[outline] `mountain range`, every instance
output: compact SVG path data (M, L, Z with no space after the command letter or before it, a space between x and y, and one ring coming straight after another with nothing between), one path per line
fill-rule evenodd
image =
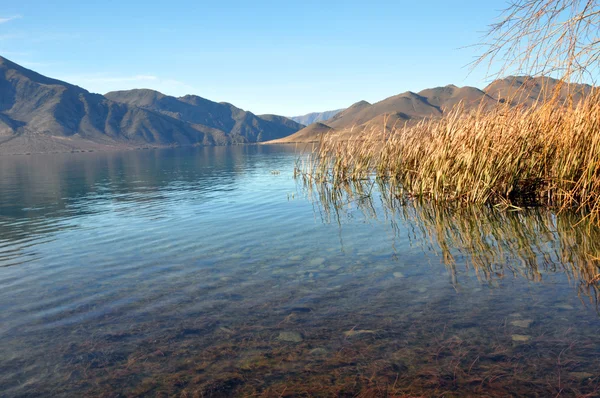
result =
M507 102L514 106L521 104L529 107L537 101L546 99L555 92L559 81L549 77L512 76L494 81L482 90L474 87L450 85L423 90L417 93L409 91L372 104L366 101L357 102L328 120L309 125L296 133L284 138L273 141L273 143L311 142L319 140L323 133L338 131L345 138L358 135L373 128L383 128L390 129L417 122L426 118L434 118L439 117L459 103L463 104L466 111L479 106L490 107L495 106L500 102ZM559 91L561 99L567 98L567 93L571 93L573 101L579 101L583 95L591 90L592 86L572 83L568 85L562 85Z
M326 121L330 119L345 109L339 109L337 110L328 111L322 112L315 112L300 116L289 117L298 123L302 124L306 126L318 122L322 122Z
M151 90L134 90L114 92L103 95L91 93L77 86L41 75L0 56L0 153L57 152L138 147L155 147L197 145L221 145L267 141L287 136L305 127L285 117L273 115L256 115L227 103L218 103L193 95L176 98Z
M483 89L450 85L423 90L417 93L408 91L372 104L366 101L360 101L343 110L314 113L292 119L275 115L257 115L224 102L217 103L195 95L172 97L150 89L139 89L110 92L104 95L91 93L77 86L41 75L0 56L0 154L104 150L123 148L240 144L264 142L274 143L311 142L332 131L343 132L343 137L356 135L373 128L388 129L428 118L440 117L455 105L461 102L466 110L480 106L495 106L500 102L507 102L511 105L529 105L554 93L559 81L546 77L512 77L496 80ZM561 86L560 96L566 98L568 92L576 102L593 87L587 85L571 84Z

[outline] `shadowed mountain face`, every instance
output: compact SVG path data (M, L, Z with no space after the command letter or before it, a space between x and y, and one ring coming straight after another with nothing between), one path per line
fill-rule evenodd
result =
M257 142L279 138L292 134L304 126L289 119L279 116L271 115L257 116L252 113L240 109L228 103L217 103L192 94L177 98L147 89L134 89L136 90L119 91L107 93L105 97L113 101L149 110L190 124L194 126L205 126L214 130L223 142L218 143L238 143Z
M323 112L317 112L311 113L301 116L296 116L289 118L299 123L307 126L315 123L320 122L324 122L330 119L345 109L339 109L335 110Z
M271 115L260 117L237 108L230 104L217 103L195 96L173 98L151 90L136 90L114 93L110 93L109 97L91 93L79 87L41 75L0 57L0 153L55 152L149 146L222 145L236 143L256 142L284 137L297 131L303 126L286 118Z
M340 112L329 120L322 122L327 126L310 126L276 142L305 142L316 141L325 133L344 130L343 137L355 136L376 129L380 132L382 128L389 129L417 122L426 118L438 118L458 104L462 104L465 110L471 110L481 105L485 107L495 106L499 102L509 101L510 104L532 106L535 102L547 99L554 93L559 81L548 77L535 78L527 77L510 77L494 81L483 90L473 87L459 87L451 85L422 90L418 93L408 92L393 96L373 104L361 101ZM570 84L560 87L560 98L565 99L569 93L573 101L577 102L592 89L590 85Z

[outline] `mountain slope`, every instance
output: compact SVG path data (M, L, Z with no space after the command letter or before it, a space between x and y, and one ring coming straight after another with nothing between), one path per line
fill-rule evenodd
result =
M148 106L139 106L127 101L115 101L98 94L93 94L77 86L43 76L0 57L0 153L50 152L57 151L104 149L146 146L199 145L220 145L241 142L250 142L283 137L304 127L284 118L271 117L262 119L232 106L219 104L192 96L177 99L155 92L143 96L148 102ZM176 112L162 111L161 107L152 108L151 104L164 102L179 106L184 102L190 110L182 116ZM222 112L205 119L195 116L201 103L209 105Z
M113 101L153 111L193 125L200 125L209 127L223 132L228 138L231 143L237 143L256 142L284 137L297 131L305 126L283 117L273 115L257 116L252 113L240 109L228 103L217 103L195 95L188 95L178 98L170 96L148 89L134 89L136 90L119 91L107 93L105 97Z
M560 81L549 77L539 77L533 78L525 76L513 76L502 79L495 80L483 90L489 95L497 100L508 101L513 105L522 104L530 106L536 102L546 100L553 96L560 83L559 95L561 99L566 99L569 95L574 102L578 102L585 94L589 93L592 88L590 85L573 83L569 84L561 84Z
M510 104L530 106L538 100L547 99L554 91L560 81L546 77L540 77L536 78L517 76L494 81L483 90L473 87L459 87L452 85L422 90L418 93L408 92L393 96L373 104L363 101L356 103L324 123L326 126L345 133L344 137L355 136L376 129L380 131L384 128L388 130L408 124L415 123L426 118L434 118L439 117L459 103L463 105L465 110L470 110L482 105L486 107L491 107L501 102L509 101ZM579 101L592 87L588 85L576 84L561 85L560 94L560 99L566 99L570 95L574 102ZM306 129L285 138L284 142L299 142L314 141L318 135L311 135Z
M340 109L336 110L322 112L315 112L300 116L289 117L290 119L298 123L308 126L314 123L319 122L324 122L330 119L345 109Z

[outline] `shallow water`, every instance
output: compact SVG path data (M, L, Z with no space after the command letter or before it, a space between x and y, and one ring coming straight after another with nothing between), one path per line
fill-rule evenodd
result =
M600 233L569 214L559 216L537 209L513 213L484 208L443 210L427 204L402 203L390 198L386 187L368 183L368 198L354 188L345 193L305 185L293 176L295 149L283 146L240 146L196 149L0 157L0 396L229 396L234 395L295 396L596 396L600 388L600 322L594 278L599 273Z

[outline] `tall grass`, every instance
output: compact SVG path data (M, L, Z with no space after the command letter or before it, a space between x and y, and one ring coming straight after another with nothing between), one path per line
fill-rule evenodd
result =
M594 91L576 105L565 106L552 101L529 107L500 104L493 109L480 108L468 113L459 105L440 119L423 121L413 126L406 126L389 131L375 129L355 136L358 138L341 141L333 135L325 136L299 170L307 178L335 183L360 180L372 176L386 179L396 184L404 195L444 202L456 202L507 206L540 205L552 206L560 210L569 209L582 210L593 222L600 223L600 92Z

